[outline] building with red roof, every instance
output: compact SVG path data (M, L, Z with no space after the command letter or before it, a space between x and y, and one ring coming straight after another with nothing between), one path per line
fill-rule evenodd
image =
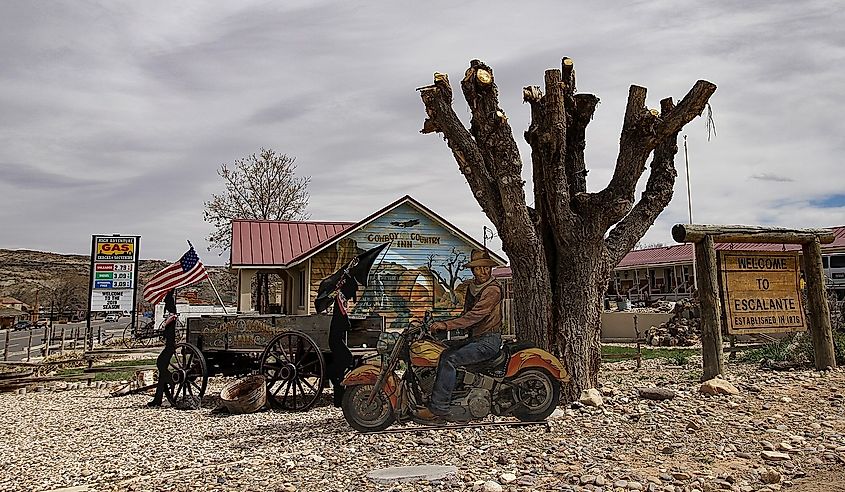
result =
M471 250L484 248L480 243L416 200L406 195L358 222L233 220L230 267L238 272L238 312L256 311L253 285L257 272L277 273L270 302L270 312L298 315L314 314L313 304L320 282L345 265L356 255L386 242L391 244L370 272L370 282L350 309L351 315L363 317L375 312L384 315L388 326L402 327L409 319L420 317L428 310L443 315L460 313L463 303L463 282L472 277L471 271L462 267L470 257ZM491 256L499 265L506 265L506 260L491 252Z

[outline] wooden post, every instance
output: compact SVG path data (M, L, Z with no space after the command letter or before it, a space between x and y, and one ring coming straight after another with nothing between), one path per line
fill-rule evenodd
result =
M809 321L814 351L815 364L816 370L823 370L828 367L835 368L836 364L829 308L825 294L821 249L819 238L813 240L802 245L806 286L809 308Z
M723 373L722 347L720 306L718 289L715 244L712 236L706 234L701 241L695 243L695 260L698 266L699 277L698 288L700 303L702 330L703 380L709 380Z
M49 354L49 327L45 325L43 338L44 336L44 345L42 353L43 353L43 357L46 358Z
M65 329L64 324L61 329L61 341L60 354L64 354L65 342Z
M635 314L633 318L634 327L636 339L636 355L637 369L641 369L641 363L642 357L641 348L640 333L638 327L638 316Z
M31 358L31 353L32 339L34 328L29 330L28 344L27 349L27 362L30 362Z
M10 328L6 330L5 335L5 339L3 355L3 361L7 361L8 355L8 348L11 328Z

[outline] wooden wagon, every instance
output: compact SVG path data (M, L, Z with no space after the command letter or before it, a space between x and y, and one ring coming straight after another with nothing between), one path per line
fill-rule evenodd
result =
M327 366L332 363L332 354L329 348L330 315L277 315L240 314L236 315L211 315L187 319L186 341L178 344L171 360L169 383L175 404L182 407L197 408L206 389L208 378L216 375L233 376L260 374L265 377L268 389L268 401L273 407L294 411L302 411L311 408L318 400L327 382ZM346 343L355 356L359 357L375 348L384 324L382 316L371 316L364 318L350 320L352 326L347 335Z

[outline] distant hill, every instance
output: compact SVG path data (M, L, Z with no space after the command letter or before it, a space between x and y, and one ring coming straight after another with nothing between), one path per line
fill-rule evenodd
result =
M69 274L80 275L87 279L89 275L90 257L86 255L70 255L39 251L0 249L0 297L12 296L33 306L37 294L40 304L44 304L49 289L56 285L60 278ZM205 266L225 303L233 305L236 301L237 277L224 266ZM212 304L219 304L209 282L204 281L178 290L181 297L195 292L197 300ZM138 297L147 280L154 274L172 262L161 260L142 260L140 264Z

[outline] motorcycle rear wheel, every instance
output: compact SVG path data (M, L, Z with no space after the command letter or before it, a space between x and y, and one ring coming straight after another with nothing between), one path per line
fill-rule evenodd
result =
M358 385L346 388L342 401L342 408L345 419L352 427L360 432L374 432L383 430L389 427L395 420L392 407L386 394L381 390L368 406L367 401L373 390L374 385Z
M560 382L554 378L546 371L532 368L521 371L513 378L521 381L515 385L514 391L519 407L513 411L513 415L519 420L525 422L535 422L544 420L554 411L560 399Z

